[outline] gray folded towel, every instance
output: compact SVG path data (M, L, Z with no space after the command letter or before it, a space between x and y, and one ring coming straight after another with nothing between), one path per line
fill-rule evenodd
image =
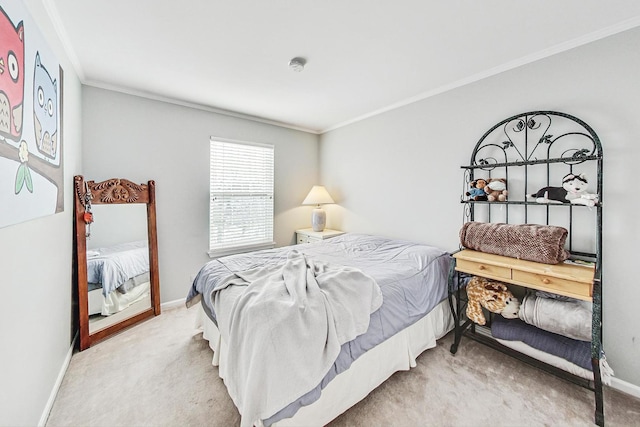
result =
M520 319L529 324L544 330L582 341L591 341L592 312L589 303L585 301L579 301L574 299L564 300L541 297L536 294L528 293L524 298L521 304L519 314Z

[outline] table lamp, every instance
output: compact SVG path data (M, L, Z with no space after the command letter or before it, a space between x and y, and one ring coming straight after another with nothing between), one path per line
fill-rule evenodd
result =
M326 223L326 212L319 206L322 204L332 204L334 201L326 190L324 186L314 185L302 203L304 205L316 205L316 207L312 213L312 227L313 231L320 232L324 230Z

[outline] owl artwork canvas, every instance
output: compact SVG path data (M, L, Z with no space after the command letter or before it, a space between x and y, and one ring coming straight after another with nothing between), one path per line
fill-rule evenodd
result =
M37 23L28 12L24 1L0 1L0 228L64 211L64 167L63 120L64 76L58 57L49 45L50 34L43 34Z
M57 115L57 81L52 79L46 68L42 65L39 53L36 53L36 58L35 62L33 92L34 100L33 104L34 108L34 128L36 144L39 152L48 157L54 159L57 151L57 126L58 122Z
M23 119L24 77L24 29L22 20L16 27L1 6L0 9L0 137L17 141L21 138Z

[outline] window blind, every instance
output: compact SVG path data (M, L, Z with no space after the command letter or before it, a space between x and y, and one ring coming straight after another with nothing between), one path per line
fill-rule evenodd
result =
M209 255L217 256L257 249L273 247L273 199L274 177L274 146L215 139L211 139L210 146L210 240Z

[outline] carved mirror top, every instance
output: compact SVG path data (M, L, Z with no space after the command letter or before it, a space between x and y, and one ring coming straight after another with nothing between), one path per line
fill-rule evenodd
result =
M85 181L82 176L76 176L74 180L76 194L86 207L87 200L94 204L113 204L136 203L149 203L149 186L155 186L155 181L149 181L148 184L137 184L124 178L115 178L99 182L91 181Z

